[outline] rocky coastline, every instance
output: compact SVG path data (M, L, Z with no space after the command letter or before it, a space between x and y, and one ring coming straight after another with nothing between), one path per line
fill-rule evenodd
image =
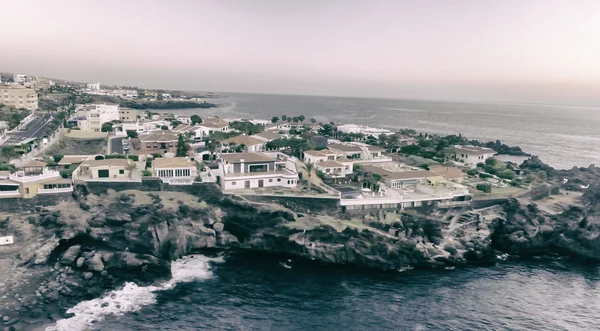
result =
M442 268L495 263L498 255L564 255L586 260L600 261L600 225L597 206L600 193L591 187L581 198L581 204L554 215L542 211L530 201L512 199L500 205L477 210L418 211L384 212L351 216L343 214L331 215L325 212L306 214L294 211L277 204L251 202L237 196L227 196L215 203L202 202L202 197L180 192L109 191L101 195L90 194L84 187L77 190L70 201L6 218L0 225L2 229L26 239L0 251L1 260L7 272L0 280L0 325L9 330L27 329L65 317L65 311L80 301L94 298L129 281L146 284L170 278L170 262L190 254L218 250L232 251L243 250L280 254L327 263L351 265L390 271L414 268ZM589 181L600 176L595 168L569 172L574 176Z

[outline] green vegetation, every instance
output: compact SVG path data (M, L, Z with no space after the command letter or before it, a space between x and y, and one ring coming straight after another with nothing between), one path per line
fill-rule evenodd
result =
M142 176L146 177L151 176L152 176L152 172L149 170L143 170L142 172Z
M7 121L9 130L11 130L18 126L22 120L30 114L31 114L31 111L24 109L13 109L6 107L0 107L0 121Z
M277 123L280 119L279 117L275 116L273 116L271 120L271 123Z
M139 162L139 156L137 155L128 155L127 158L137 162L138 160Z
M63 155L61 154L54 154L53 156L54 162L58 163L63 157Z
M192 125L198 124L202 123L202 118L198 115L193 115L190 117Z
M137 131L133 130L126 130L127 136L130 138L138 138L138 134Z
M290 149L292 155L302 159L303 152L307 150L311 149L310 145L307 139L301 138L303 139L293 138L281 138L270 141L266 145L267 149Z
M238 130L248 135L252 135L263 131L263 126L261 125L254 124L250 122L246 121L234 121L230 123L229 122L229 126L234 129Z
M159 128L162 130L167 130L170 128L168 126L164 125Z
M104 132L112 132L113 130L113 124L110 122L105 122L107 123L103 123L102 126L101 131Z
M481 184L477 184L476 189L485 193L491 193L492 189L491 185L490 184L480 183Z
M176 156L179 157L183 157L187 156L188 147L186 145L183 135L179 135L176 150Z
M126 155L120 154L112 154L108 155L105 155L104 158L107 159L126 159L127 157Z
M133 172L137 167L136 163L129 163L125 168L125 169L128 173L128 177L131 179L132 178L132 174Z
M15 167L12 165L8 163L0 163L0 171L14 171Z

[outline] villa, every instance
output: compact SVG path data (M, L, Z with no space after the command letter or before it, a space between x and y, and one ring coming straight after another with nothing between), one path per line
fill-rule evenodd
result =
M197 168L195 162L190 161L187 157L175 157L173 158L155 158L152 162L152 170L153 176L160 178L162 181L171 185L191 185L196 177L198 176Z
M248 152L261 152L265 150L266 143L262 140L251 136L241 135L231 138L222 141L223 149L225 149L227 145L231 149L235 149L236 146L243 146L243 151Z
M169 131L163 130L143 135L139 137L141 151L146 152L150 152L159 150L162 151L166 150L170 152L175 152L179 136Z
M19 167L13 174L8 171L0 171L0 198L31 198L40 194L66 193L73 192L72 181L61 177L59 172L48 168L46 162L36 161L31 161Z
M97 181L108 180L106 181L123 180L129 180L129 174L127 170L128 165L132 163L133 161L129 159L102 159L100 160L87 160L81 163L78 168L74 171L73 176L76 179L87 181L88 180Z
M327 161L315 163L314 167L317 171L321 171L325 176L335 178L341 178L345 177L353 172L353 166L352 162L344 162L328 160Z
M296 187L298 180L298 174L295 162L280 153L229 153L229 154L219 154L220 163L218 172L220 177L220 186L225 190L246 189L268 187L286 187L291 188Z
M489 158L493 157L496 153L495 151L489 148L485 148L474 146L459 146L454 146L454 152L453 157L459 161L471 166L475 166L479 163L482 163Z
M336 154L341 155L351 160L363 162L363 161L370 162L378 162L391 161L391 158L386 158L383 154L384 149L379 147L365 144L355 143L333 143L328 145L328 149Z

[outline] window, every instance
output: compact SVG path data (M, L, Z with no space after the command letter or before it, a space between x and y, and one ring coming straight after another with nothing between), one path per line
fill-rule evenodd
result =
M281 182L281 178L279 178L278 177L277 182Z
M124 174L125 172L125 170L123 169L119 169L119 174Z
M273 182L273 179L269 179L269 182Z
M232 186L235 186L236 184L235 180L233 183L232 181Z

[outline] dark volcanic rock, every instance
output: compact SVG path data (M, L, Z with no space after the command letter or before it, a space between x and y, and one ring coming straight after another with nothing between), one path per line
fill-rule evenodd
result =
M132 217L128 214L120 212L111 212L106 215L105 219L108 224L113 225L121 225L132 221Z
M66 265L70 265L75 262L81 251L81 246L79 245L75 245L70 247L66 250L61 259L61 263L65 264Z

